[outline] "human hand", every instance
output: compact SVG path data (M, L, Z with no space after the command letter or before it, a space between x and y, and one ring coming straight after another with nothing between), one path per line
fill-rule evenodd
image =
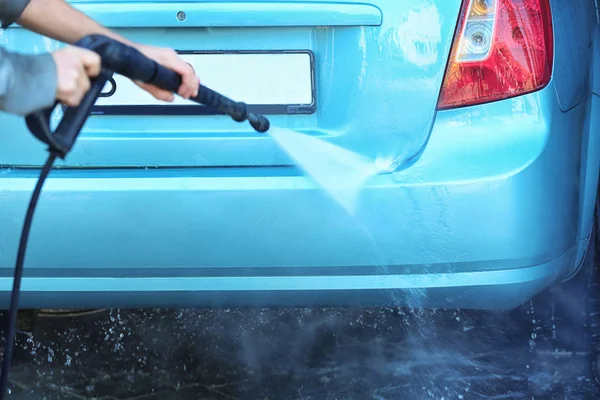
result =
M197 96L200 81L191 65L183 60L174 50L168 48L164 48L142 45L138 45L137 48L141 53L165 67L177 72L182 78L182 83L177 94L185 99ZM172 93L168 91L146 83L140 82L134 82L139 86L151 94L159 100L170 102L175 98Z
M51 53L57 68L57 88L56 99L67 106L74 107L78 106L85 95L91 87L90 79L99 75L101 68L101 59L96 53L88 50L76 47L67 47Z

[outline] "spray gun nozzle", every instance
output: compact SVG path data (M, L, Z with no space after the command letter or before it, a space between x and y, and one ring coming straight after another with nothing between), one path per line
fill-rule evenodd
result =
M265 116L257 114L253 114L251 112L248 116L248 120L253 129L260 133L263 133L269 130L270 126L270 122L269 121Z

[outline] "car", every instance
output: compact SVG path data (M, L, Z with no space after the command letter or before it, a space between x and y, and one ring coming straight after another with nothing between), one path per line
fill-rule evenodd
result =
M154 99L126 79L116 74L96 103L72 152L57 162L44 187L32 227L22 285L20 308L260 307L391 306L509 309L519 306L547 288L578 276L592 242L600 156L600 29L594 0L376 0L199 2L88 0L71 3L99 22L138 42L175 48L197 70L202 83L268 116L274 129L285 128L371 161L378 169L359 189L352 211L340 205L272 135L258 133L207 107L181 99L167 104ZM29 134L23 118L2 113L0 143L0 285L2 306L8 307L18 242L28 202L46 156L46 147ZM64 45L12 25L0 34L0 44L11 50L34 53L57 49ZM327 170L343 187L345 168ZM319 145L302 151L319 153Z

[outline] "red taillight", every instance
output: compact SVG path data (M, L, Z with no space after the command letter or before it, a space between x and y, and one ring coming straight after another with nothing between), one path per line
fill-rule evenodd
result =
M520 95L540 89L548 83L552 74L553 44L551 14L548 0L463 0L458 28L455 36L438 103L438 109L445 109L494 101Z

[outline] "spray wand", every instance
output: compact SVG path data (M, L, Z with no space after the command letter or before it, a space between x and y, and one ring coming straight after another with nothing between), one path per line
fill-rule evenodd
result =
M131 79L151 84L176 94L181 84L181 77L175 72L160 65L133 48L122 43L101 35L90 35L79 40L75 45L98 53L102 61L102 69L99 75L92 80L90 89L77 107L66 109L60 122L55 130L51 132L50 123L51 115L58 103L47 109L36 112L26 116L26 125L33 135L48 146L49 156L41 172L31 197L22 229L15 268L11 298L0 382L0 400L5 399L12 359L16 329L20 290L25 254L33 216L43 185L57 157L63 159L72 148L96 101L108 80L116 73ZM241 122L248 121L254 130L263 133L269 129L270 123L266 117L248 112L246 103L234 101L204 86L200 86L197 96L189 100L211 107L221 114L229 115L234 121Z

